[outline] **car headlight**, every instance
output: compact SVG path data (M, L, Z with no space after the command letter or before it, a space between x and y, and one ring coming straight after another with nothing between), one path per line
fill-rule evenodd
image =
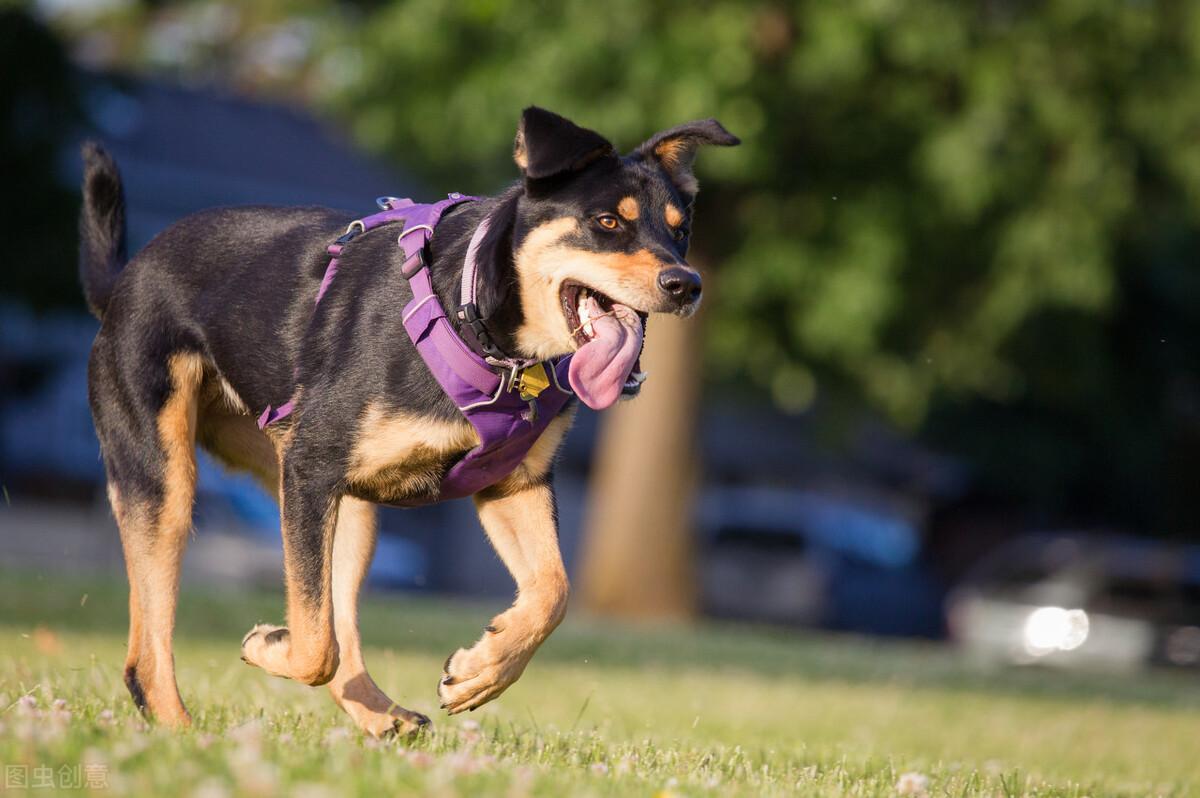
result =
M1035 609L1028 616L1024 624L1023 635L1025 651L1032 656L1039 657L1058 651L1069 651L1077 648L1085 642L1089 633L1089 618L1083 609L1065 609L1061 607L1046 606Z

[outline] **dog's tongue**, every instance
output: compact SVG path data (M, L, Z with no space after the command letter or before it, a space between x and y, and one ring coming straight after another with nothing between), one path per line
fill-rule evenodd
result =
M569 366L569 381L576 395L593 410L604 410L617 401L641 351L643 334L641 321L633 309L614 303L613 314L594 318L591 322L595 335L575 352Z

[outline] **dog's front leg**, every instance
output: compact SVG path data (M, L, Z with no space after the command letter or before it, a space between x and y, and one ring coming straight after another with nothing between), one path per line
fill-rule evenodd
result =
M469 649L458 649L447 661L439 689L442 704L451 714L478 707L495 698L519 678L533 654L564 617L568 595L568 582L558 545L554 494L548 480L511 489L493 488L478 494L475 499L481 522L490 540L516 582L517 596L511 608L494 618L479 641Z
M245 661L275 675L293 679L309 685L325 684L333 678L338 666L338 649L333 628L332 580L332 550L338 513L339 497L332 482L320 469L306 465L302 458L293 454L294 446L284 454L282 471L281 506L288 626L283 628L259 624L243 638L242 655Z

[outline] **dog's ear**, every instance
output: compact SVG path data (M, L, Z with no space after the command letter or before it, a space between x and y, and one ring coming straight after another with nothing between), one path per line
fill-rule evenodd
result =
M685 195L692 196L698 192L698 184L693 173L693 165L697 149L702 145L733 146L740 143L740 139L730 133L716 120L711 118L683 124L657 134L638 147L636 154L646 159L657 161L663 167L679 190Z
M527 180L538 180L580 170L599 159L616 155L612 144L594 131L580 127L560 115L532 105L524 110L518 129L514 145L514 159Z

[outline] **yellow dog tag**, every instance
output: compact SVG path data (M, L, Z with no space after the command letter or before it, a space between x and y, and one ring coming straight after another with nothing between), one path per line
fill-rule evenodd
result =
M520 373L517 386L521 399L528 401L538 398L536 397L551 384L543 364L539 362L524 369Z

